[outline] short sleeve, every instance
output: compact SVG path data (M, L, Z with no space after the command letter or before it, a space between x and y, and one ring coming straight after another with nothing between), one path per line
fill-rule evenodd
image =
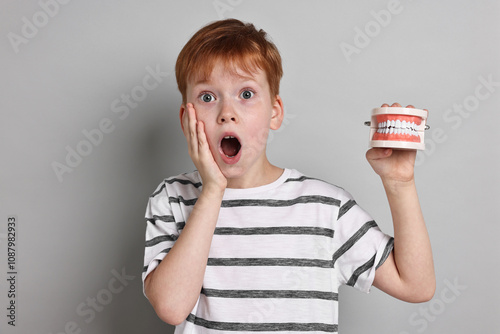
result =
M160 185L158 190L149 198L145 214L146 224L144 261L143 274L142 272L143 290L144 288L144 281L149 274L156 268L173 246L179 235L179 231L182 227L174 218L165 185Z
M334 243L336 251L333 256L333 265L337 272L339 284L351 286L361 291L368 293L373 283L376 269L385 261L392 250L393 246L393 238L382 232L371 216L358 205L349 193L345 193L345 197L341 202L339 212L335 226Z

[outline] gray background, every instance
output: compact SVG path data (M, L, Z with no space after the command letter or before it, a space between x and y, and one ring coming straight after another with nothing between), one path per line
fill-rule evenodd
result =
M180 98L172 72L177 54L191 35L205 23L224 17L233 17L252 22L269 33L282 53L285 75L280 88L287 115L281 129L271 135L268 154L272 162L344 186L375 218L385 232L392 234L390 214L381 183L365 160L369 129L363 125L374 106L395 102L429 109L432 129L426 132L427 150L419 153L416 171L419 194L432 240L437 278L437 293L432 301L422 304L405 304L374 289L368 296L348 288L341 290L340 333L499 333L498 247L499 223L494 210L500 203L497 188L499 184L500 60L500 3L496 1L326 1L252 1L248 0L186 1L74 1L54 6L55 0L29 1L2 0L0 15L0 111L1 188L0 197L0 333L170 333L173 329L159 320L142 294L141 275L145 224L143 219L147 198L163 178L193 169L178 121ZM18 216L18 244L17 327L7 326L6 229L8 215ZM58 179L53 164L67 164L68 147L86 154ZM109 133L94 137L95 144L85 146L85 131L91 132L105 122ZM158 81L148 79L150 90L143 89L148 69L163 72ZM133 95L137 104L126 113L122 95ZM118 271L129 275L123 284L113 278ZM394 11L379 24L373 13L388 13ZM346 56L341 49L348 44L358 51ZM90 304L94 298L98 304L92 318ZM370 32L364 40L360 31Z

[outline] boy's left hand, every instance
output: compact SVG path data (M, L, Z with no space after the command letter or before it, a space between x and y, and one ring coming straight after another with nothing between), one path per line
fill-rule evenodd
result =
M416 155L416 150L399 149L395 150L390 148L372 148L366 152L366 157L375 172L381 177L383 181L404 182L412 181L414 176L414 167ZM401 107L400 103L395 103L390 107ZM384 104L380 107L389 107L389 104ZM409 104L406 108L413 108L415 107Z

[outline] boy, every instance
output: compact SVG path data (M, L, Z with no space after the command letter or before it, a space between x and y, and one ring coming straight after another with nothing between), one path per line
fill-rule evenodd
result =
M429 301L434 293L435 281L430 243L420 208L413 178L415 151L394 151L390 149L370 149L365 156L381 179L386 191L393 218L395 237L391 238L380 231L375 222L343 189L304 175L295 170L280 168L271 164L266 155L267 131L279 129L283 118L283 103L279 95L279 82L282 75L281 58L274 44L267 40L265 32L233 19L215 22L199 30L184 47L177 60L176 77L183 101L180 110L181 125L188 144L188 149L197 171L166 179L150 197L146 213L147 220L145 262L143 277L145 293L160 318L166 322L177 326L176 333L267 332L338 332L338 288L345 283L367 293L372 285L399 299L411 302Z

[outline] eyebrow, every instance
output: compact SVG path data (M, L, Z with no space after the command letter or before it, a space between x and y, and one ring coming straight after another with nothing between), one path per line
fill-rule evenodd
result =
M233 73L236 75L240 78L245 80L246 81L250 81L257 82L255 78L251 76L243 75L237 73ZM208 84L210 83L210 79L204 78L203 79L199 79L193 82L193 86L199 85L200 84Z

